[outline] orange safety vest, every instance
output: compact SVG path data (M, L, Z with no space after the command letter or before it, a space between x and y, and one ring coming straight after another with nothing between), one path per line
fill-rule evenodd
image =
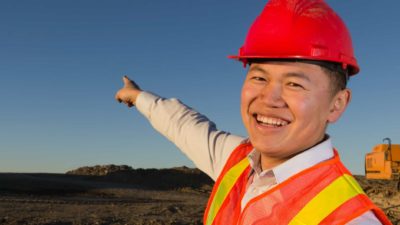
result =
M375 206L363 191L355 179L340 161L338 154L335 149L335 156L331 159L327 160L294 175L271 189L249 201L242 211L241 208L241 200L246 190L251 169L246 155L254 148L249 142L238 146L231 154L215 184L204 215L204 225L251 225L280 224L298 225L331 224L345 224L366 212L371 210L384 225L392 224L381 209Z

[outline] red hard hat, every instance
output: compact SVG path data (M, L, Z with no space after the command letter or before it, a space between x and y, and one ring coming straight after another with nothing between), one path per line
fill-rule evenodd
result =
M238 56L228 56L237 59L247 64L249 59L301 59L333 62L342 64L343 69L348 69L349 75L353 75L359 72L359 67L355 58L350 34L346 26L338 15L322 0L270 0L266 5L264 9L252 25L245 40L244 45L240 48Z

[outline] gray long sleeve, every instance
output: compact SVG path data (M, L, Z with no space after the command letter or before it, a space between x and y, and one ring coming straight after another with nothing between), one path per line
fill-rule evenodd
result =
M237 136L217 129L214 123L204 116L185 105L176 99L165 99L147 92L142 92L138 97L136 101L136 107L149 121L154 128L173 143L184 153L191 159L198 168L210 176L214 180L216 180L231 152L241 143L246 140L244 137Z

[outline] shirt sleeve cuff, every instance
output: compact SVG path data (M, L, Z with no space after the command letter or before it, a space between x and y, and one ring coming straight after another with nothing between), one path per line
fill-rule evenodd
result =
M151 109L153 105L160 97L154 94L147 92L143 91L137 96L136 103L136 107L140 113L144 115L145 117L149 119L151 114Z

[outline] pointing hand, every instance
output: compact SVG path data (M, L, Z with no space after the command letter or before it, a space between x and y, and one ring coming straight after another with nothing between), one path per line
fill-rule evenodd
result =
M140 88L135 82L131 80L126 76L123 77L124 87L122 88L116 93L115 98L115 99L121 103L122 102L128 106L129 107L131 107L135 105L137 96L141 93L142 90Z

